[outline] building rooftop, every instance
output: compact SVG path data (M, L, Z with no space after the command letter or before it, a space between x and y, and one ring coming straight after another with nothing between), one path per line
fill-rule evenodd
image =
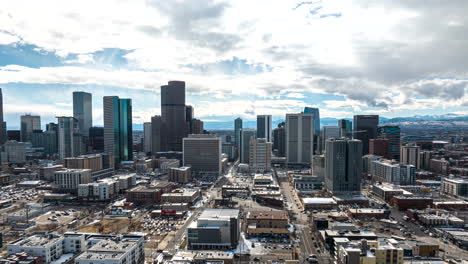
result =
M62 239L61 237L52 235L35 235L19 240L16 241L10 244L23 247L44 247L55 243Z
M86 251L78 256L76 259L77 260L116 260L120 259L124 256L124 252L96 252Z
M305 204L337 204L337 202L332 198L323 198L318 197L314 198L303 198L304 205Z
M96 251L119 252L126 251L130 249L135 246L136 246L137 242L138 241L126 240L121 240L119 241L111 239L103 239L91 247L90 246L89 251Z
M199 219L207 219L226 218L238 218L239 214L239 210L235 209L205 209L199 217Z
M381 209L365 208L362 208L358 209L348 209L349 212L355 214L381 214L385 213L386 210L385 209Z
M246 219L262 219L283 220L287 220L288 218L288 217L287 213L281 211L277 212L272 212L248 212Z
M468 184L468 179L466 178L444 178L443 181L447 181L452 183L463 184Z
M90 172L93 170L89 169L63 169L65 170L60 170L55 172L56 174L58 173L62 174L69 173L77 173Z

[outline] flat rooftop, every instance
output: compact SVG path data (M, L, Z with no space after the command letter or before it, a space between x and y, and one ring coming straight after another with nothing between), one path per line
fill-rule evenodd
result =
M318 197L314 198L303 198L304 205L305 204L337 204L337 202L332 198L323 198Z
M226 218L237 218L239 215L239 210L235 209L205 209L199 217L199 219L207 219Z
M86 251L78 256L76 259L79 260L116 260L120 259L124 256L124 252L94 252Z
M45 236L38 235L34 235L12 243L10 244L23 247L45 247L49 245L51 245L57 242L63 238L59 237L51 236L43 235Z
M89 247L89 251L97 251L116 252L120 252L129 250L137 244L137 241L125 240L118 241L110 239L104 239L93 245L90 249Z
M268 219L275 220L287 220L288 218L288 217L287 213L283 212L275 212L271 211L273 212L249 212L247 215L247 219L251 219L268 220Z

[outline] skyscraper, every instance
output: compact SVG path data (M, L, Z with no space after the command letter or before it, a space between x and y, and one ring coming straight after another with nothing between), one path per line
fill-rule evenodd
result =
M59 116L61 117L57 117L58 121L58 148L59 158L62 159L69 157L77 156L81 154L80 142L75 142L81 140L81 137L78 136L79 129L78 120L73 117Z
M401 163L404 164L408 165L412 165L416 167L416 169L420 169L421 168L420 161L420 153L421 149L420 146L412 145L407 145L405 146L401 146Z
M20 116L21 122L21 141L26 142L31 142L32 134L34 130L40 130L41 128L41 123L40 116L35 116L28 114Z
M193 106L187 105L185 109L186 111L186 119L188 127L187 134L198 134L200 133L195 133L192 131L193 127L194 111L194 110Z
M362 141L363 149L363 155L369 154L369 139L373 139L377 138L377 129L379 121L379 115L355 115L353 125L354 125L353 138L358 139Z
M314 154L318 152L319 146L320 126L320 117L319 108L307 107L304 108L304 113L307 114L312 114L314 115L313 124L314 129L313 148Z
M384 139L388 139L389 141L389 158L398 161L400 161L400 155L401 139L400 134L401 130L399 126L395 125L383 125L378 127L378 138Z
M151 148L151 152L154 157L156 153L161 151L161 127L162 125L161 116L156 115L151 118L151 124L152 134L151 136L152 140L151 144L152 144Z
M272 132L272 116L270 115L258 115L257 118L257 138L265 138L267 142L271 142Z
M92 126L92 97L91 93L88 93L79 91L75 91L73 94L73 116L78 122L79 133L80 133L84 136L89 137L89 130Z
M326 142L325 167L325 183L328 190L333 193L350 192L360 192L361 188L362 168L362 143L360 140L340 139L328 139Z
M89 131L89 144L93 152L103 152L104 150L104 128L102 127L91 127Z
M5 120L4 122L3 104L3 97L2 90L0 87L0 145L4 144L7 140L8 139L7 134L7 128Z
M249 167L251 171L256 172L268 172L271 168L271 161L272 143L267 141L265 138L250 138L249 155Z
M185 82L181 81L171 81L166 85L161 86L161 118L162 122L161 141L161 147L162 151L182 151L182 139L187 136L189 131L189 124L187 118L187 109L185 103Z
M315 120L314 118L314 114L310 113L300 113L296 114L286 114L286 158L288 164L303 164L301 165L311 164L312 160L314 144L314 130L315 132L314 124Z
M151 122L145 122L144 125L144 136L143 141L144 139L143 149L145 153L147 153L151 152L152 142L152 130L151 126L152 126Z
M283 122L277 125L279 126L273 130L273 149L276 150L276 155L279 157L283 157L285 156L286 148L286 139L285 126L285 122Z
M249 160L250 156L249 157L250 149L250 140L256 136L256 131L253 129L247 129L245 128L240 130L240 141L239 145L240 161L242 163L249 164Z
M346 137L351 138L352 136L352 122L348 120L344 119L340 119L339 121L338 119L338 125L341 139Z
M197 174L208 174L213 175L217 177L220 176L222 168L221 163L222 146L221 139L215 135L203 134L193 134L188 137L183 139L183 166L190 166L193 172Z
M191 124L191 133L194 134L203 134L204 130L204 125L203 121L202 121L198 119L192 119Z
M132 113L132 108L131 99L120 99L116 96L106 96L103 98L104 118L104 149L106 153L113 156L116 164L118 164L123 161L133 160L133 148Z
M234 137L235 143L237 148L240 149L240 132L243 127L243 122L241 118L239 117L235 119L234 124Z

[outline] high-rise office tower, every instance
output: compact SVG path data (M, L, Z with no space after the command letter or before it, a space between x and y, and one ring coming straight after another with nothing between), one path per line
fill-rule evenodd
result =
M191 133L194 134L203 134L204 132L204 125L203 121L202 121L198 119L192 119L191 126Z
M143 149L145 153L147 153L151 152L152 142L152 126L151 128L152 123L150 122L145 122L144 124L144 128Z
M378 127L378 138L387 139L389 140L389 158L400 162L401 135L400 137L401 130L399 126L395 125L383 125Z
M319 108L307 107L304 108L304 113L307 114L312 114L314 115L313 119L314 118L313 122L314 130L313 148L314 154L319 151L319 145L320 127L320 113Z
M377 138L377 129L379 121L379 115L354 115L353 127L354 125L353 138L358 139L362 141L363 149L363 155L369 154L369 139L373 139Z
M3 104L3 97L2 90L0 87L0 145L4 144L7 140L8 139L7 132L7 128L5 120L4 122Z
M104 118L104 149L106 153L113 156L116 164L118 164L122 161L126 161L133 160L133 142L132 119L132 106L131 99L121 99L116 96L106 96L103 98Z
M333 193L352 192L360 192L361 188L362 168L362 143L360 140L342 139L328 139L326 142L325 167L325 183L328 190Z
M271 168L271 161L272 143L267 141L265 138L250 138L249 155L249 167L251 171L256 172L268 172Z
M325 143L327 139L334 138L340 138L339 133L340 135L340 132L339 127L335 126L323 126L319 138L319 144L318 149L322 154L325 150Z
M237 148L240 149L240 136L241 136L240 132L243 127L243 122L241 118L239 117L234 120L234 140Z
M78 120L73 117L69 117L61 116L62 117L57 117L58 121L58 148L59 158L62 159L69 157L77 156L82 154L81 151L81 138L79 133L79 129Z
M151 144L152 144L151 148L151 152L153 156L157 153L161 151L161 131L162 123L161 116L156 115L151 118L151 124L152 134L151 136L152 140Z
M417 170L421 168L420 161L420 153L421 149L420 146L412 145L408 145L404 146L401 146L401 153L400 155L402 164L411 165L415 166Z
M278 124L278 127L273 130L273 150L275 150L276 154L276 156L280 157L284 157L285 156L286 148L286 137L285 126L285 122L281 122L282 123Z
M390 144L388 139L370 139L369 142L369 154L370 154L382 157L386 159L391 159L390 155L389 154L389 148L390 150L389 144Z
M104 128L102 127L91 127L89 130L89 144L93 152L104 152Z
M314 123L314 114L299 113L297 114L286 114L286 159L288 164L303 164L301 165L311 164L313 155L314 141L314 130L315 132Z
M192 171L197 174L211 174L217 176L221 174L222 167L221 164L222 144L220 138L214 135L204 134L192 134L187 137L183 139L183 166L190 166Z
M250 140L256 136L256 131L253 129L249 129L245 128L240 130L240 141L239 145L240 161L242 163L249 164L249 160L250 156L249 157L250 149Z
M194 114L194 110L193 106L187 105L185 109L186 111L186 118L188 130L187 129L187 134L197 134L192 131L193 125Z
M339 119L341 120L338 120L339 133L341 138L346 138L344 137L352 138L352 122L348 120L344 119Z
M79 131L83 136L88 137L89 135L89 130L92 126L92 95L93 94L79 91L75 91L73 94L73 116L78 122Z
M21 122L21 141L26 142L30 142L32 137L32 134L34 130L40 130L41 128L41 123L40 116L35 116L28 114L20 116Z
M258 115L257 118L257 138L264 138L268 141L266 142L271 142L272 140L272 116L270 115Z
M161 147L162 151L182 151L182 139L188 135L188 127L187 112L185 102L185 82L181 81L171 81L166 85L161 86L161 116L162 120L161 143Z
M21 140L21 131L19 130L7 130L8 141L9 140L14 140L18 142L22 141Z

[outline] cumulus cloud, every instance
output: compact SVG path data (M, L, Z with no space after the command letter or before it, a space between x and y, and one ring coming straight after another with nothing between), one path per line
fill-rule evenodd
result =
M386 113L392 111L466 106L468 57L468 40L464 37L468 31L467 2L462 0L446 1L379 1L357 0L344 2L339 0L299 2L295 1L251 1L189 0L167 1L145 0L124 1L112 0L97 1L85 0L76 5L49 0L37 1L16 0L3 5L0 14L0 45L19 45L30 44L64 58L64 62L73 65L52 67L30 68L23 65L9 65L0 68L0 80L5 83L88 84L158 91L160 85L171 79L186 80L188 95L206 95L229 103L229 107L213 104L234 115L242 114L246 116L265 111L280 114L302 108L302 103L292 106L276 100L272 104L282 108L254 105L258 101L267 101L276 98L303 99L309 93L339 95L343 100L327 100L324 104L331 115L363 111ZM101 67L94 54L109 48L127 50L124 59L129 62L123 67ZM229 74L215 67L234 59L244 60L248 65L262 65L266 71ZM201 112L209 116L221 112L200 103ZM192 65L202 68L205 64L209 71L196 71ZM65 60L69 54L76 54L76 59ZM248 103L243 104L239 97L248 98Z

